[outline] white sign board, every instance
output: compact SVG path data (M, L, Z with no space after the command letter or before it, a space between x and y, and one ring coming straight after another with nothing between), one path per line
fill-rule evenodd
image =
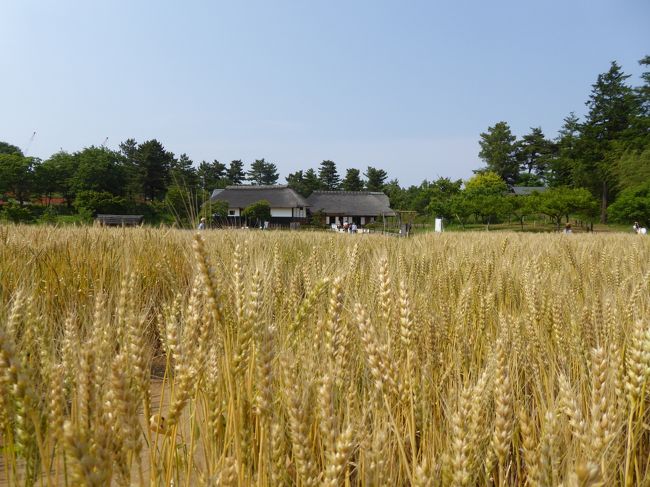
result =
M435 225L434 230L436 233L440 233L443 231L442 228L442 218L435 218Z

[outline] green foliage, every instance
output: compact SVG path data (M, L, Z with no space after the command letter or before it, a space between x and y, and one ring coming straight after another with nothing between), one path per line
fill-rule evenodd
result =
M222 200L218 200L213 202L209 202L203 205L201 215L209 219L220 219L227 218L228 214L229 207L228 202Z
M611 169L617 155L613 151L616 147L615 141L626 136L639 111L639 105L632 88L625 82L630 76L624 74L617 62L612 62L609 71L599 75L594 85L587 105L589 109L585 123L581 128L581 136L577 145L578 156L575 163L573 173L574 184L589 189L595 197L601 200L601 222L605 224L607 215L606 210L616 185L615 172Z
M247 179L254 185L271 185L276 184L279 177L276 164L270 162L266 162L264 158L253 161L250 169L247 173Z
M11 192L15 199L22 205L28 198L34 187L34 166L38 161L29 157L24 157L21 153L15 152L10 154L4 153L0 153L0 194Z
M59 194L65 199L68 206L71 206L74 199L75 190L74 187L75 175L78 168L78 158L64 151L61 151L56 153L35 168L36 189L42 194L51 197L55 194Z
M383 191L385 182L388 176L385 170L375 168L369 165L364 175L367 179L366 184L366 189L369 191L378 192Z
M336 165L333 161L325 160L321 162L319 170L319 176L318 176L321 186L324 190L331 191L335 191L339 189L341 183L340 178L337 171Z
M57 212L55 207L49 204L44 211L38 219L39 223L50 225L56 224L58 212Z
M314 191L322 189L321 187L321 183L316 172L312 167L305 172L304 178L305 193L310 194Z
M626 189L622 192L614 203L609 207L608 211L611 218L618 223L630 223L636 221L646 226L650 225L650 181L635 187Z
M577 145L579 141L581 127L578 118L572 111L565 119L554 145L555 149L554 154L549 163L550 170L547 176L547 180L550 186L554 187L563 186L570 186L573 182L573 169L578 158L578 154Z
M154 138L139 145L135 154L135 161L137 173L141 182L142 192L146 200L162 200L166 194L171 177L171 168L174 161L174 155L170 152L166 151L163 145Z
M576 213L589 218L595 216L597 209L597 203L589 191L584 188L578 188L574 189L563 187L552 188L544 192L532 196L534 204L539 211L553 219L559 229L562 219Z
M309 223L317 227L326 227L326 216L323 210L319 209L319 210L312 212L309 221Z
M14 145L10 144L6 142L0 141L0 154L16 154L21 156L25 156L24 155L20 148Z
M201 201L198 201L198 194L189 188L175 184L170 186L164 201L166 206L175 219L176 224L183 228L194 228L194 223L198 217L200 205Z
M630 149L623 152L614 164L613 170L617 180L618 188L622 190L635 187L650 181L650 145L644 150L636 150Z
M241 160L232 160L227 171L227 177L229 184L238 185L242 183L245 179L246 175L243 169L244 165Z
M523 226L525 217L538 213L538 200L536 194L530 195L507 195L508 203L508 207L511 216L515 217L523 229Z
M518 177L517 184L531 186L542 185L547 175L548 170L553 149L552 143L545 138L541 127L534 127L529 134L524 135L517 145L516 150L516 156L522 172ZM526 185L521 179L527 178ZM534 180L535 184L531 184Z
M11 202L2 206L2 218L15 223L25 223L32 222L34 218L31 210L27 207Z
M76 170L72 178L72 189L77 195L82 192L90 191L98 193L108 193L112 195L123 195L127 176L124 166L124 160L121 154L103 147L97 147L91 146L80 151L74 154L76 161Z
M523 172L519 174L517 182L515 186L533 187L540 187L545 186L545 182L542 176L532 173Z
M506 122L502 121L488 128L488 132L480 134L481 139L479 142L481 149L478 156L486 163L486 167L482 171L494 172L507 183L512 185L516 182L519 171L519 163L517 159L517 151L516 136L513 135L509 126Z
M244 217L256 224L261 225L265 221L269 221L271 217L270 204L267 200L260 200L250 205L243 210L242 215Z
M323 189L322 184L314 169L311 168L305 172L301 170L289 174L286 178L289 187L293 189L304 197L308 197L313 191Z
M201 187L206 191L210 192L218 188L225 188L229 182L227 176L227 169L226 165L221 163L216 159L209 163L203 161L200 163L197 171L197 175L199 179Z
M135 139L130 138L120 144L120 152L124 158L124 168L127 178L127 182L124 189L124 194L129 198L133 200L143 198L143 186L144 172L139 163L139 158L138 145Z
M177 159L173 159L171 163L170 175L171 177L171 184L181 187L186 188L190 191L196 193L199 187L199 178L196 170L193 166L193 161L184 153Z
M74 203L75 208L81 213L84 210L94 216L97 214L125 214L128 210L128 205L123 197L116 196L107 191L84 190L77 193Z
M361 174L360 169L350 168L346 170L346 175L341 184L342 190L347 191L362 191L364 188L364 184L361 178Z
M497 173L491 172L485 172L476 175L467 182L462 193L457 195L451 199L448 211L459 218L463 222L466 217L472 214L481 220L488 226L503 217L508 215L510 211L510 199L506 197L507 186L503 180Z
M451 206L451 199L456 195L460 194L462 185L462 180L457 180L453 181L448 178L440 178L430 183L424 182L419 193L424 193L424 199L428 202L425 208L425 212L430 215L436 217L442 217L448 220L453 218L453 214Z
M288 182L288 187L292 189L304 197L308 197L311 193L308 188L305 182L304 171L300 170L289 174L286 178L287 184Z
M500 195L506 192L508 188L504 181L496 172L487 172L477 174L468 181L465 186L465 192L471 194L486 194L493 195L497 194Z

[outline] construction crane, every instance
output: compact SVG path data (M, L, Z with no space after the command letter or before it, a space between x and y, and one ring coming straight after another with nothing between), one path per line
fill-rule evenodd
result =
M34 131L28 141L23 151L24 155L27 156L29 150L36 135L36 131Z

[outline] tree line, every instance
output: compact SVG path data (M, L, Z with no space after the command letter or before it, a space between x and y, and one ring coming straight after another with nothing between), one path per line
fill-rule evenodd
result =
M534 212L557 215L550 208L552 199L566 211L578 211L606 222L609 215L620 221L650 219L650 72L643 72L641 86L630 86L629 77L615 61L608 71L598 75L586 102L587 112L583 120L570 112L555 138L548 138L540 127L531 127L530 132L517 139L506 121L499 121L480 135L480 158L484 164L469 181L440 178L403 188L397 179L389 179L386 170L370 166L365 169L349 168L341 176L334 161L324 160L317 167L299 170L285 177L287 184L305 197L317 190L383 191L388 194L393 208L464 221L471 218L487 223L509 217L523 221L524 215ZM152 214L194 215L213 190L234 184L273 185L280 181L277 165L263 158L255 160L246 167L242 160L233 160L228 165L218 161L194 163L185 153L177 156L155 139L141 142L129 138L116 149L92 146L73 153L60 151L43 160L27 156L16 146L0 141L0 197L5 203L12 199L16 204L3 206L18 215L28 202L39 201L46 207L55 198L62 200L66 209L88 215L99 212L118 212L137 211ZM546 192L513 199L508 193L516 186L545 187ZM638 62L645 67L650 66L650 55Z

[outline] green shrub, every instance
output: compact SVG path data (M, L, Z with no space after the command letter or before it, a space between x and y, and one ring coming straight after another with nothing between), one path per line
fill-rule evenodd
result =
M96 191L89 190L79 192L73 204L79 213L83 208L93 216L99 213L116 214L125 214L128 206L126 200L122 197L117 196L105 191Z
M57 220L57 216L58 212L57 212L56 208L50 205L51 206L47 206L38 219L39 223L51 225L56 224Z
M622 191L614 203L609 206L608 213L611 219L619 223L630 224L635 221L647 226L650 222L650 182Z
M21 206L13 202L11 202L3 206L2 213L3 219L9 220L14 223L29 222L33 221L34 217L29 207Z

